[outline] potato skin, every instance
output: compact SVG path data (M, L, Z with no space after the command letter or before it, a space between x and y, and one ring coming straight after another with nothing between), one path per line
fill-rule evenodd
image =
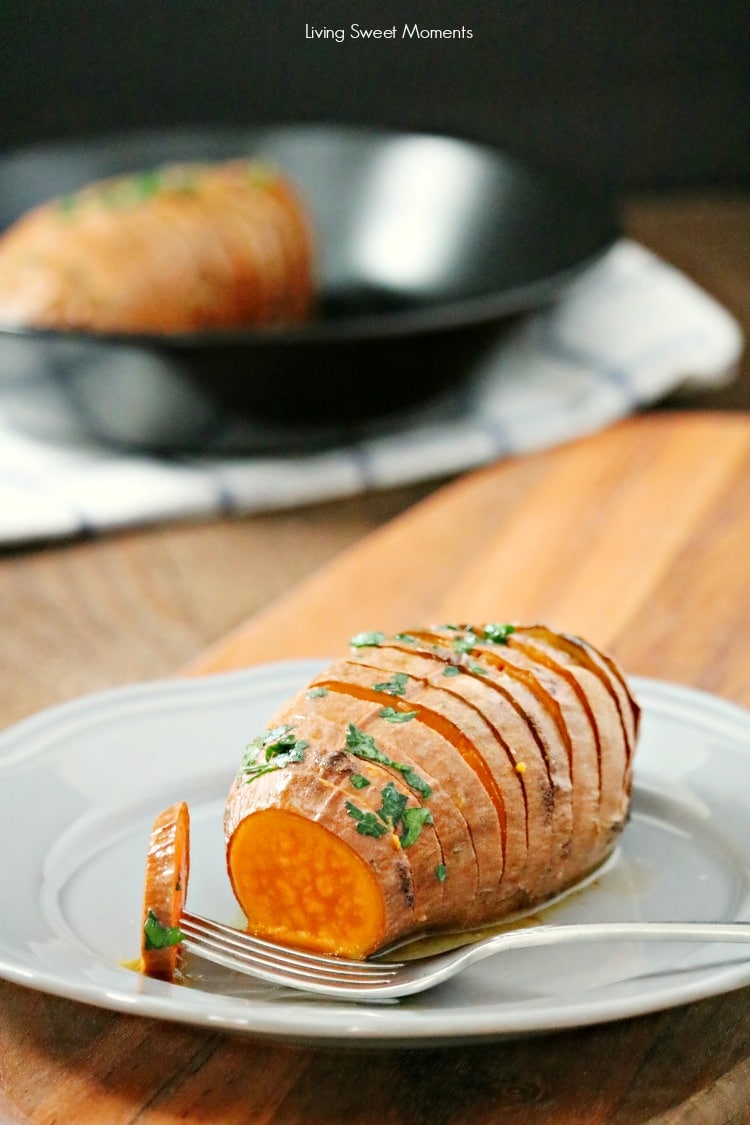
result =
M313 253L310 223L293 188L278 172L256 162L238 160L212 165L176 165L98 183L29 211L0 237L0 324L109 333L180 333L296 322L309 316L313 297Z
M434 627L387 636L378 632L358 641L350 656L329 666L279 710L268 725L305 745L298 759L253 781L239 771L224 812L227 847L247 816L264 807L285 808L316 820L341 836L376 873L382 887L386 917L382 947L424 933L481 927L551 898L596 869L611 852L628 818L639 711L622 674L613 661L582 641L540 626L486 624ZM394 849L402 829L397 823L384 842L360 835L345 810L348 803L378 817L380 796L389 781L429 813L429 822L408 846ZM353 789L352 774L366 774L367 788ZM316 805L321 784L325 787L325 807Z

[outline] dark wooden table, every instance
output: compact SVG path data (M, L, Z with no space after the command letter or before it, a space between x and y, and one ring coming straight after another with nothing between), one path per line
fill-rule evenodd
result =
M750 1122L750 997L747 990L658 1015L526 1041L413 1051L340 1052L272 1046L95 1009L4 983L0 985L0 1121L113 1123L141 1121L416 1123L549 1122ZM738 383L722 391L673 401L651 419L557 451L507 463L495 477L492 572L523 610L562 616L612 648L631 671L682 680L750 705L750 447L743 413L725 419L672 413L676 407L746 409L750 404L750 366L745 358ZM303 599L320 599L351 575L359 582L372 554L364 537L405 511L396 524L378 532L378 548L404 562L399 540L416 521L432 519L436 481L423 485L290 512L138 530L102 538L6 552L0 562L0 727L59 700L117 684L260 659L275 622L292 620ZM556 587L519 554L519 530L532 515L561 514L555 484L562 467L581 483L568 512L581 542L608 555L601 534L601 495L587 483L594 455L616 460L629 484L611 496L611 514L619 514L619 565L638 565L634 546L624 540L634 508L655 495L680 524L671 538L659 534L659 512L651 513L659 562L615 629L596 631L596 622L606 620L594 583L581 590L574 550L562 556ZM628 231L698 280L733 311L750 335L750 199L705 198L630 200L625 207ZM451 531L449 552L431 568L432 582L373 587L372 616L410 616L472 596L490 609L459 524ZM458 508L469 532L490 510L463 480L453 488L467 488ZM720 624L709 649L696 643L689 629L709 619ZM290 634L299 651L312 639ZM241 625L228 646L221 639ZM604 580L600 598L612 597Z

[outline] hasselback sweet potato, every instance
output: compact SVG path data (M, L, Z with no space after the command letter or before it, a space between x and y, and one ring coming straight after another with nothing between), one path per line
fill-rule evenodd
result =
M352 655L333 664L278 711L267 728L250 744L228 798L225 814L228 874L252 933L288 944L356 958L416 935L484 926L556 895L597 867L610 853L627 819L640 710L615 662L580 639L543 627L488 623L413 630L390 636L377 632L354 637Z
M298 321L309 314L313 293L311 227L300 200L284 177L265 165L241 159L219 164L181 164L104 181L38 207L19 219L0 239L0 324L122 333L173 333Z

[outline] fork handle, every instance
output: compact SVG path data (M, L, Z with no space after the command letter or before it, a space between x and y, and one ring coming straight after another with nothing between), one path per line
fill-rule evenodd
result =
M750 922L732 923L706 922L634 922L584 923L532 926L496 935L474 945L466 947L461 963L466 965L482 959L502 950L571 944L582 942L641 941L723 943L750 943Z

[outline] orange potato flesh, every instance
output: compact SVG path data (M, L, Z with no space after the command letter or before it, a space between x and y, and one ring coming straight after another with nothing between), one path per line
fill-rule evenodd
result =
M142 926L146 924L150 912L154 914L161 926L167 928L179 927L180 917L186 900L189 871L189 811L185 802L179 802L163 812L156 818L150 835L147 856L142 916ZM149 947L142 927L141 947L141 969L146 975L169 981L174 981L180 954L180 945L172 945L159 949Z
M382 892L368 865L344 842L322 825L287 810L267 809L253 813L242 820L229 841L227 860L229 875L235 894L253 935L286 945L353 959L363 958L384 943L385 911Z

